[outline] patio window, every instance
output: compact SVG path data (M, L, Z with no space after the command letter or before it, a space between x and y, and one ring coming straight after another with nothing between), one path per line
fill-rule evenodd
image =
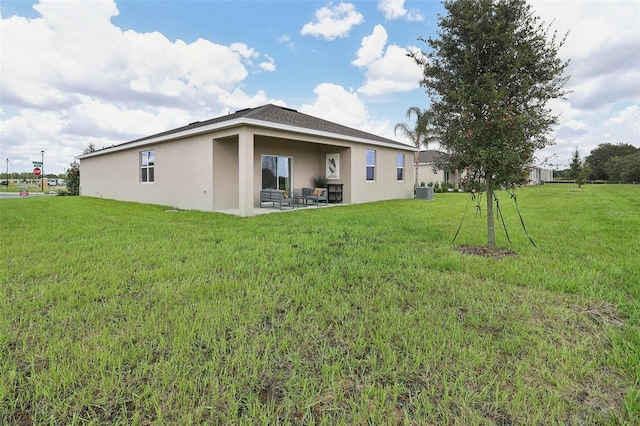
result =
M404 181L404 164L405 158L404 154L397 154L397 181Z
M376 150L366 150L366 181L375 181L375 177L376 155Z
M264 155L261 157L262 171L262 189L274 189L285 190L289 196L291 196L292 180L292 158L290 157Z
M142 151L140 154L141 180L142 183L150 183L154 182L154 168L155 164L154 157L154 153L153 149L148 151Z

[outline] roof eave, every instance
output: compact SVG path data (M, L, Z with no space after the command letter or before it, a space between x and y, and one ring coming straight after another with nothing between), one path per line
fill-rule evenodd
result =
M114 146L89 153L80 155L75 157L77 159L83 159L101 155L170 141L212 132L223 130L230 128L244 126L251 126L302 134L329 138L351 142L362 143L371 145L395 148L414 152L419 150L412 146L392 141L388 142L378 141L370 139L344 135L337 133L316 130L295 126L242 117L236 119L193 128L173 133L155 137L151 137Z

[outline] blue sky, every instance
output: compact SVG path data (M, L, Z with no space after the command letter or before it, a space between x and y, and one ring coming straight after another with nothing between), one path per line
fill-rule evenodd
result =
M366 131L403 141L392 133L394 124L407 121L405 115L408 106L428 107L429 99L418 83L422 71L405 55L411 50L428 48L416 39L436 35L438 13L445 11L439 1L368 0L364 1L156 1L71 0L3 1L0 7L1 63L0 158L9 160L9 171L27 171L45 150L45 172L62 173L90 141L100 148L244 108L274 103ZM539 161L564 168L576 147L584 157L600 143L629 143L640 147L640 1L532 1L536 13L560 33L571 32L560 54L571 62L568 100L552 102L551 107L562 116L554 134L557 144L538 153Z

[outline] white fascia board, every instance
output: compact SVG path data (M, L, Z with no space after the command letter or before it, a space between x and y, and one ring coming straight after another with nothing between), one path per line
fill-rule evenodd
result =
M387 147L412 151L418 151L418 149L409 145L401 144L399 141L398 144L382 142L368 139L349 136L336 133L328 132L293 126L276 123L267 122L260 120L246 119L245 124L254 126L303 134L347 141L372 145Z
M241 117L240 118L191 129L186 129L182 131L146 139L135 142L125 143L74 157L78 159L88 158L115 152L137 148L184 138L217 131L235 127L246 126L260 127L303 134L366 144L399 149L410 151L419 151L418 149L409 145L400 145L367 139L348 136L335 133L316 130L253 119Z
M170 141L187 137L194 136L236 126L241 125L243 120L241 118L218 123L216 123L206 126L197 127L192 129L186 129L182 131L145 139L135 142L124 143L94 152L80 155L74 158L81 159L131 149Z

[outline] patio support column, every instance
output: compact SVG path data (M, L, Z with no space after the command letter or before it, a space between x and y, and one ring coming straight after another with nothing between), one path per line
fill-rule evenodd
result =
M254 203L254 196L253 192L254 182L254 134L245 127L241 129L238 136L239 186L239 215L244 217L253 215Z

